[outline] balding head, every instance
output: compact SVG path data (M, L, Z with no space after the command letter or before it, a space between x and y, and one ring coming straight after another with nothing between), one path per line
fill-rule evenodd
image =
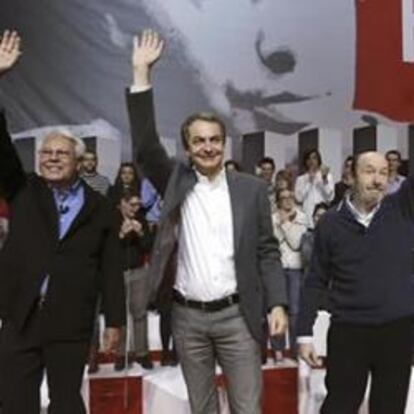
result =
M364 165L367 163L376 164L374 165L379 165L381 164L383 166L387 164L387 160L383 154L377 151L366 151L358 154L354 156L352 167L353 175L355 176L358 168L360 165Z
M387 190L389 173L387 160L382 153L374 151L369 151L358 154L355 158L353 165L353 189L355 200L365 208L368 211L377 205L385 195Z

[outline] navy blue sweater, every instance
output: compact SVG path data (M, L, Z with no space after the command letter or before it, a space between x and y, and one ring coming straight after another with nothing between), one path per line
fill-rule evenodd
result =
M385 197L367 229L358 222L344 201L339 207L329 210L321 219L315 231L315 242L309 271L303 291L299 319L299 335L304 336L312 335L312 329L321 298L328 291L329 302L333 320L372 325L379 324L414 314L414 280L413 273L414 221L414 177L410 177L402 185L400 191Z

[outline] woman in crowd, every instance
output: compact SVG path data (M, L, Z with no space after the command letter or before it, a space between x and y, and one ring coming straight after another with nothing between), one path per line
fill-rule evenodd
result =
M118 371L124 369L126 361L125 355L130 356L126 352L129 334L132 330L133 337L134 349L131 355L130 362L137 361L144 369L152 369L153 365L149 354L147 320L148 284L146 267L147 261L152 245L152 237L144 214L140 208L140 200L137 192L133 191L125 190L119 204L119 236L121 243L123 252L124 276L126 288L127 306L127 311L130 313L132 321L132 328L124 333L117 355L114 369Z
M274 233L279 242L282 266L286 280L288 295L289 317L289 341L292 354L296 356L296 344L297 320L299 309L299 304L300 294L303 276L300 249L300 243L303 235L307 229L307 217L298 207L295 202L294 193L289 189L279 189L276 193L276 202L277 208L272 217ZM274 353L274 358L276 362L283 359L282 351L285 347L285 339L270 339Z
M283 169L278 171L275 177L275 189L276 191L284 189L290 189L290 191L293 187L293 177L291 171L290 171L286 169Z
M319 151L315 149L311 149L304 154L303 165L305 172L297 178L295 185L295 196L298 203L301 204L303 210L307 216L309 223L312 223L312 216L316 203L324 202L329 204L332 200L334 195L334 186L332 174L329 171L329 167L322 165L322 160Z
M116 177L114 185L109 189L108 196L115 206L118 205L124 193L129 191L139 194L140 190L140 179L136 168L133 163L129 162L125 162L121 164Z

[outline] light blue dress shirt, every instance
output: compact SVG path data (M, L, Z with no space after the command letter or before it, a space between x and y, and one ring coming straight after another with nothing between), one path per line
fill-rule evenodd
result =
M72 186L62 191L56 188L52 188L52 190L58 213L59 221L59 240L62 240L68 231L84 204L85 199L84 188L81 184L80 180L77 180ZM41 300L45 298L47 292L50 276L46 275L42 283L40 291L40 296Z

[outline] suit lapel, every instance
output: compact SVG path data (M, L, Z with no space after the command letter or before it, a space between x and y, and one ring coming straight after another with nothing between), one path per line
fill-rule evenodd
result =
M233 218L233 226L234 248L236 253L241 237L244 213L244 208L245 204L243 198L242 186L240 185L240 181L238 176L236 172L227 172L227 179L230 196L231 206Z
M193 169L187 166L181 164L173 173L170 180L164 200L163 212L162 214L166 217L170 215L177 207L181 205L185 198L188 192L193 188L197 181L196 175Z
M35 175L33 178L34 189L35 187L34 195L40 211L46 224L47 225L43 227L48 230L49 235L52 241L55 242L59 239L58 218L58 214L52 192L43 179Z

